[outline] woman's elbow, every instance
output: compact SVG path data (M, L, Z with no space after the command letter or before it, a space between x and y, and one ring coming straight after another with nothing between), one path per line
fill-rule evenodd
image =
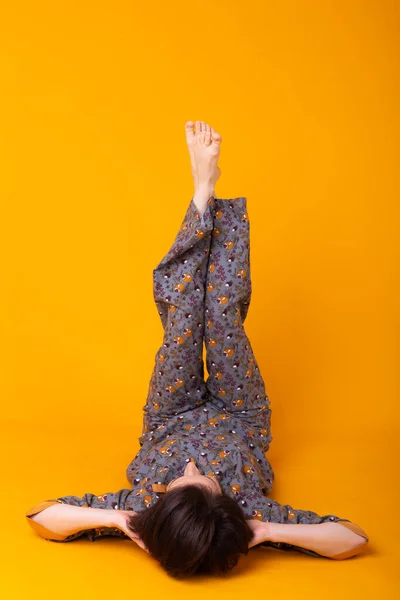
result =
M26 518L28 523L35 533L41 537L48 540L53 541L51 540L62 541L66 539L67 535L58 533L49 529L37 520L41 518L38 515L51 506L58 503L54 500L50 500L39 503L25 513Z
M364 540L363 542L355 546L353 546L346 551L343 552L334 556L330 556L331 559L339 560L343 560L354 556L359 554L359 553L363 552L368 544L368 540Z
M331 559L339 560L343 560L354 556L359 554L365 550L369 542L369 538L365 531L361 529L357 524L350 522L338 522L339 525L344 526L348 529L353 532L354 535L351 540L347 543L347 547L339 553L330 556Z

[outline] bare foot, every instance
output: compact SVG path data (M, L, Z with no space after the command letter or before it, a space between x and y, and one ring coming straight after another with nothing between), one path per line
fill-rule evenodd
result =
M214 190L215 184L220 176L221 172L217 165L220 152L220 145L222 141L221 135L217 133L207 124L201 121L188 121L185 126L187 143L191 160L192 171L195 187L195 192L193 200L201 215L204 211L210 197L214 195Z

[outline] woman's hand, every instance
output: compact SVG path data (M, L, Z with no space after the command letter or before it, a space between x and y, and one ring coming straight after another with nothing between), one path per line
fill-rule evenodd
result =
M252 530L254 535L253 539L249 543L249 548L257 545L261 543L269 540L269 523L254 519L246 521Z
M126 535L140 547L148 553L148 550L138 535L133 532L128 528L127 521L129 516L132 516L132 514L135 514L134 511L128 511L120 510L115 512L115 526L119 529L123 531Z

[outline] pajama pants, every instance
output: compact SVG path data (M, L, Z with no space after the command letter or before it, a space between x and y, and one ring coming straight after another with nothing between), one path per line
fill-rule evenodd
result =
M249 221L246 208L246 198L241 197L227 200L211 198L201 218L192 200L173 246L153 272L154 296L164 331L164 341L158 352L150 383L144 418L144 433L163 420L185 412L187 422L188 412L209 401L220 410L225 410L234 417L243 418L263 432L263 451L267 450L272 437L270 433L270 421L271 413L263 379L249 339L243 327L249 308L252 291L250 265ZM205 343L208 378L204 381L203 338ZM192 245L193 233L198 241ZM185 343L188 337L193 343ZM198 227L192 224L197 220Z

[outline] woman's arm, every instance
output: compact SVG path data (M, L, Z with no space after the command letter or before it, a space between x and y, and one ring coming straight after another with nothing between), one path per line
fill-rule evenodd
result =
M136 509L138 497L131 489L124 488L116 492L109 492L99 495L87 493L82 496L69 495L52 498L36 505L25 513L28 523L37 534L48 540L64 542L83 538L93 541L105 536L111 536L123 538L130 538L139 545L141 545L132 532L126 529L126 515L132 514Z
M71 535L80 531L94 528L109 527L109 528L118 527L116 518L117 511L110 509L104 509L75 506L57 502L58 501L47 501L39 504L28 512L26 516L29 520L39 525L39 527L32 526L39 534L48 539L60 541Z
M60 503L56 501L47 501L37 505L26 514L30 524L35 531L41 536L47 539L55 541L63 541L70 535L92 529L99 529L106 528L111 530L116 529L124 534L143 549L147 550L139 537L127 528L126 522L129 515L135 514L134 511L130 511L77 506Z
M257 520L249 520L248 522L254 533L254 538L250 543L249 547L265 542L282 543L308 549L322 556L335 559L345 559L357 554L368 544L368 537L364 531L355 524L347 521L339 522L327 522L316 524L295 524L264 522Z

